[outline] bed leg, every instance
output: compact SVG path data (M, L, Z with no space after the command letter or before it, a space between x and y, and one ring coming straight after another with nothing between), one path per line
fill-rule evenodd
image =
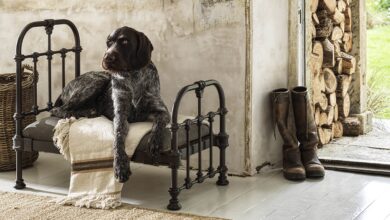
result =
M24 189L26 186L22 177L22 150L15 150L16 152L16 185L13 187L16 189Z
M219 142L218 146L220 150L220 164L218 168L219 172L219 176L217 181L216 184L220 186L225 186L229 184L229 182L227 179L227 173L228 169L226 165L226 148L228 145L228 138L229 136L225 133L220 133L218 136L218 142Z
M169 193L171 197L171 198L167 207L168 210L176 211L181 209L181 204L179 203L178 196L180 192L180 190L178 187L178 164L172 164L171 167L172 183L170 190L169 188Z

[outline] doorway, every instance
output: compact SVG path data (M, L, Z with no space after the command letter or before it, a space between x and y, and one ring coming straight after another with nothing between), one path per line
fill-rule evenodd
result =
M306 0L306 8L310 8L310 11L305 13L307 17L305 26L312 40L312 49L309 59L308 71L311 77L309 81L312 92L312 99L321 147L318 154L327 169L331 169L390 175L390 124L389 120L390 116L389 100L390 76L390 50L384 50L383 45L389 46L390 39L389 34L379 32L389 31L390 1L384 0L351 1L347 0L331 1L322 1L310 0ZM379 14L372 12L372 5L376 7L382 3L382 17L370 21L371 14ZM381 20L380 29L370 29L370 22ZM374 65L379 65L379 70L375 70ZM365 21L367 12L368 21ZM368 42L366 47L366 35ZM373 119L371 112L375 115Z

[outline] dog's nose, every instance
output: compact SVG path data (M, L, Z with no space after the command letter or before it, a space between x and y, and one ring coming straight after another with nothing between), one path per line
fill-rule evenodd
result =
M113 53L106 53L104 56L104 60L107 62L114 62L116 59L116 55Z

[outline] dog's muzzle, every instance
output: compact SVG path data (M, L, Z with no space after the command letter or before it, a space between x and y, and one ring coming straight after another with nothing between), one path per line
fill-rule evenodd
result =
M104 55L102 63L102 67L107 70L113 70L118 69L119 65L118 60L118 56L114 53L108 53L107 51Z

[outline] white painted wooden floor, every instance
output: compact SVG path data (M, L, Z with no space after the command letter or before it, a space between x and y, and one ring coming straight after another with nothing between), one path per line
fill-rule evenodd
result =
M233 219L306 219L310 220L321 219L331 220L348 219L390 219L390 178L385 177L330 171L326 171L326 177L322 180L308 180L301 182L291 182L284 179L279 170L269 173L246 178L236 177L229 177L230 185L226 187L219 187L215 185L216 178L200 185L196 185L190 190L183 191L180 195L180 199L183 206L182 212L211 216L223 217ZM164 209L169 198L167 190L170 183L170 170L165 167L155 167L132 163L133 176L125 186L123 192L123 200L128 203L150 208ZM24 178L28 187L23 192L55 196L66 195L69 183L69 164L59 155L41 153L40 157L34 167L25 169ZM14 172L0 172L0 190L5 191L14 191Z

